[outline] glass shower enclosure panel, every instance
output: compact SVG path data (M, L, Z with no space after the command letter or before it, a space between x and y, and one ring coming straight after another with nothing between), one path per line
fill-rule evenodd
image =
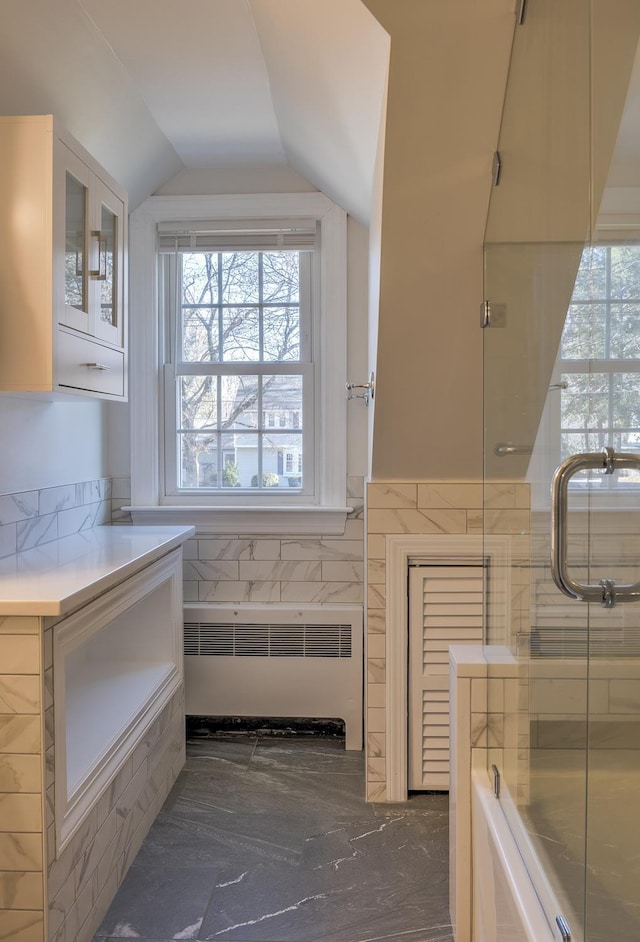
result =
M523 5L515 31L484 245L485 299L482 309L484 364L484 554L490 560L484 645L488 664L486 749L488 774L500 785L500 801L547 916L552 937L593 942L640 938L640 817L635 806L640 789L640 123L640 5L617 0L540 0Z

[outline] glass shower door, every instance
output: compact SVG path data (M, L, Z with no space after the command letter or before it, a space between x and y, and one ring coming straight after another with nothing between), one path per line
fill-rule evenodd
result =
M486 747L488 774L500 779L500 800L544 908L554 937L593 942L640 938L640 818L634 804L640 784L640 453L640 191L639 128L635 103L640 6L617 0L535 0L516 27L485 238L484 371L484 554L490 560L484 645L488 663Z
M498 298L498 320L484 329L485 385L485 452L484 511L485 555L492 560L485 650L488 662L487 707L488 712L487 753L489 771L500 775L500 800L553 929L556 917L565 918L575 940L585 912L589 669L587 646L591 609L561 594L554 583L551 562L552 505L550 484L555 466L560 463L560 442L554 426L561 410L562 381L555 377L552 350L558 346L562 317L542 317L540 310L560 312L571 296L568 273L576 271L583 247L580 243L486 245L485 268L491 298ZM572 573L586 579L589 568L589 504L579 511L572 499L567 516ZM506 605L498 606L491 598L506 598Z

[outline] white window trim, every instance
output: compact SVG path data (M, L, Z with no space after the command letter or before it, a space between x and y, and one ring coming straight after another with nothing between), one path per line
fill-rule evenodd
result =
M343 534L349 508L346 503L346 399L345 395L347 319L346 213L321 193L150 197L131 214L129 234L130 280L131 505L130 510L135 524L168 523L195 525L199 533L270 534ZM299 503L283 506L264 500L257 504L194 505L184 506L161 504L161 419L162 373L160 368L157 269L157 227L160 222L217 219L276 219L283 218L316 218L320 224L320 261L321 281L319 323L319 396L316 423L316 492L313 502L301 496Z

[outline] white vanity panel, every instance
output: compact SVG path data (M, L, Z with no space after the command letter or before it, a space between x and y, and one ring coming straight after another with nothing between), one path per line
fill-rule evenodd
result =
M21 691L0 710L0 751L4 773L0 787L30 813L0 827L1 844L7 849L2 868L16 885L27 887L20 895L0 900L0 925L11 937L40 942L90 942L126 872L184 762L184 692L182 662L182 545L194 532L193 527L118 527L100 526L0 560L0 633L6 690Z
M58 852L62 849L155 718L183 682L182 634L181 551L177 549L53 626L53 649L55 721L56 841Z

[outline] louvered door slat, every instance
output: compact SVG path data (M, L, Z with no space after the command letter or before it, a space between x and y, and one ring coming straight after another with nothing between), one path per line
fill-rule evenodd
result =
M449 698L448 681L450 644L480 644L482 640L483 610L483 567L479 565L411 567L409 578L409 784L410 790L447 789L449 785Z

